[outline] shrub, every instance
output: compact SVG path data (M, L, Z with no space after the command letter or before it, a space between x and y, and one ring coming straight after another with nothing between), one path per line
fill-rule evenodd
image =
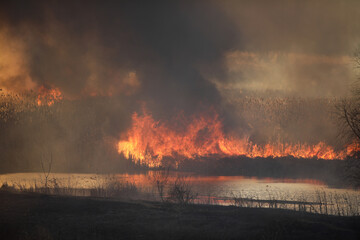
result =
M196 199L197 195L192 189L191 185L186 177L178 177L172 185L170 186L168 194L168 201L184 205L191 203Z

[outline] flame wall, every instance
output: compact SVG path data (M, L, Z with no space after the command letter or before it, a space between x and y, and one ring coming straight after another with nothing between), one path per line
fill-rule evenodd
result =
M170 157L178 161L184 158L193 159L216 155L220 157L235 156L245 156L250 158L261 157L265 158L270 157L279 157L292 156L298 158L342 159L356 151L357 145L353 144L346 146L344 150L335 151L333 147L328 145L323 142L313 145L305 143L290 144L277 142L271 142L261 145L249 141L249 137L245 136L240 138L230 134L225 134L223 130L223 126L217 114L209 115L201 115L193 116L190 121L185 121L185 127L177 130L174 123L164 123L154 120L151 114L145 112L143 115L133 114L131 127L124 136L124 140L119 141L118 146L118 152L131 159L136 162L152 167L161 166L163 158ZM176 121L182 121L182 119L177 118Z

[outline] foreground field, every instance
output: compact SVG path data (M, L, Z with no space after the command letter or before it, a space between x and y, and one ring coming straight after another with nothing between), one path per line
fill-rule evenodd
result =
M229 207L219 206L195 205L182 206L178 205L166 205L154 202L135 201L131 202L92 198L48 196L37 194L23 194L0 191L0 239L328 239L360 239L360 217L340 217L309 214L277 209L262 209Z

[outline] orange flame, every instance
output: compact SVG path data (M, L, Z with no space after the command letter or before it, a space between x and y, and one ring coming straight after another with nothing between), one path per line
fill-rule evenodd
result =
M244 156L252 158L259 157L279 157L292 156L296 158L340 159L344 159L358 149L358 144L352 144L340 151L335 151L334 148L320 141L317 145L299 144L268 143L263 146L261 146L251 142L248 137L238 138L228 135L223 132L223 127L221 122L216 114L211 117L202 116L195 118L181 131L153 119L152 115L145 113L140 117L136 112L132 116L132 126L124 136L124 140L119 141L117 147L118 152L127 158L145 165L152 167L160 166L164 157L170 157L179 161L183 158L194 159L199 157L203 157L215 155L226 157L227 156Z
M37 102L38 106L46 105L50 106L57 102L61 101L63 98L61 91L60 92L59 88L47 88L43 86L41 86L38 90Z

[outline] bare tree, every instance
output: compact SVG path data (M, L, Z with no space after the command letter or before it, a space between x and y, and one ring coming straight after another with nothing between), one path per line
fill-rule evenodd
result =
M354 97L352 98L348 98L344 99L339 103L337 107L340 126L340 132L341 136L353 141L360 141L360 98Z
M169 168L158 171L154 171L153 173L150 177L150 181L153 183L156 188L160 198L163 203L165 200L164 195L166 186L167 186L169 179Z
M336 105L337 111L340 127L340 135L344 138L353 142L354 141L360 142L360 77L359 81L355 82L352 87L352 96L342 100ZM355 51L354 55L353 60L355 71L360 69L360 45L359 48Z
M53 161L52 152L50 154L50 159L46 160L46 159L43 153L41 157L41 165L43 173L45 180L45 190L47 194L49 189L48 183L49 181L49 174L50 176Z
M354 84L352 90L352 97L343 99L336 107L337 107L338 116L340 128L340 135L348 141L360 143L360 77L359 81ZM360 187L360 155L356 152L353 157L347 159L345 166L345 172L346 176L356 187ZM360 47L354 52L354 66L355 70L360 70Z

